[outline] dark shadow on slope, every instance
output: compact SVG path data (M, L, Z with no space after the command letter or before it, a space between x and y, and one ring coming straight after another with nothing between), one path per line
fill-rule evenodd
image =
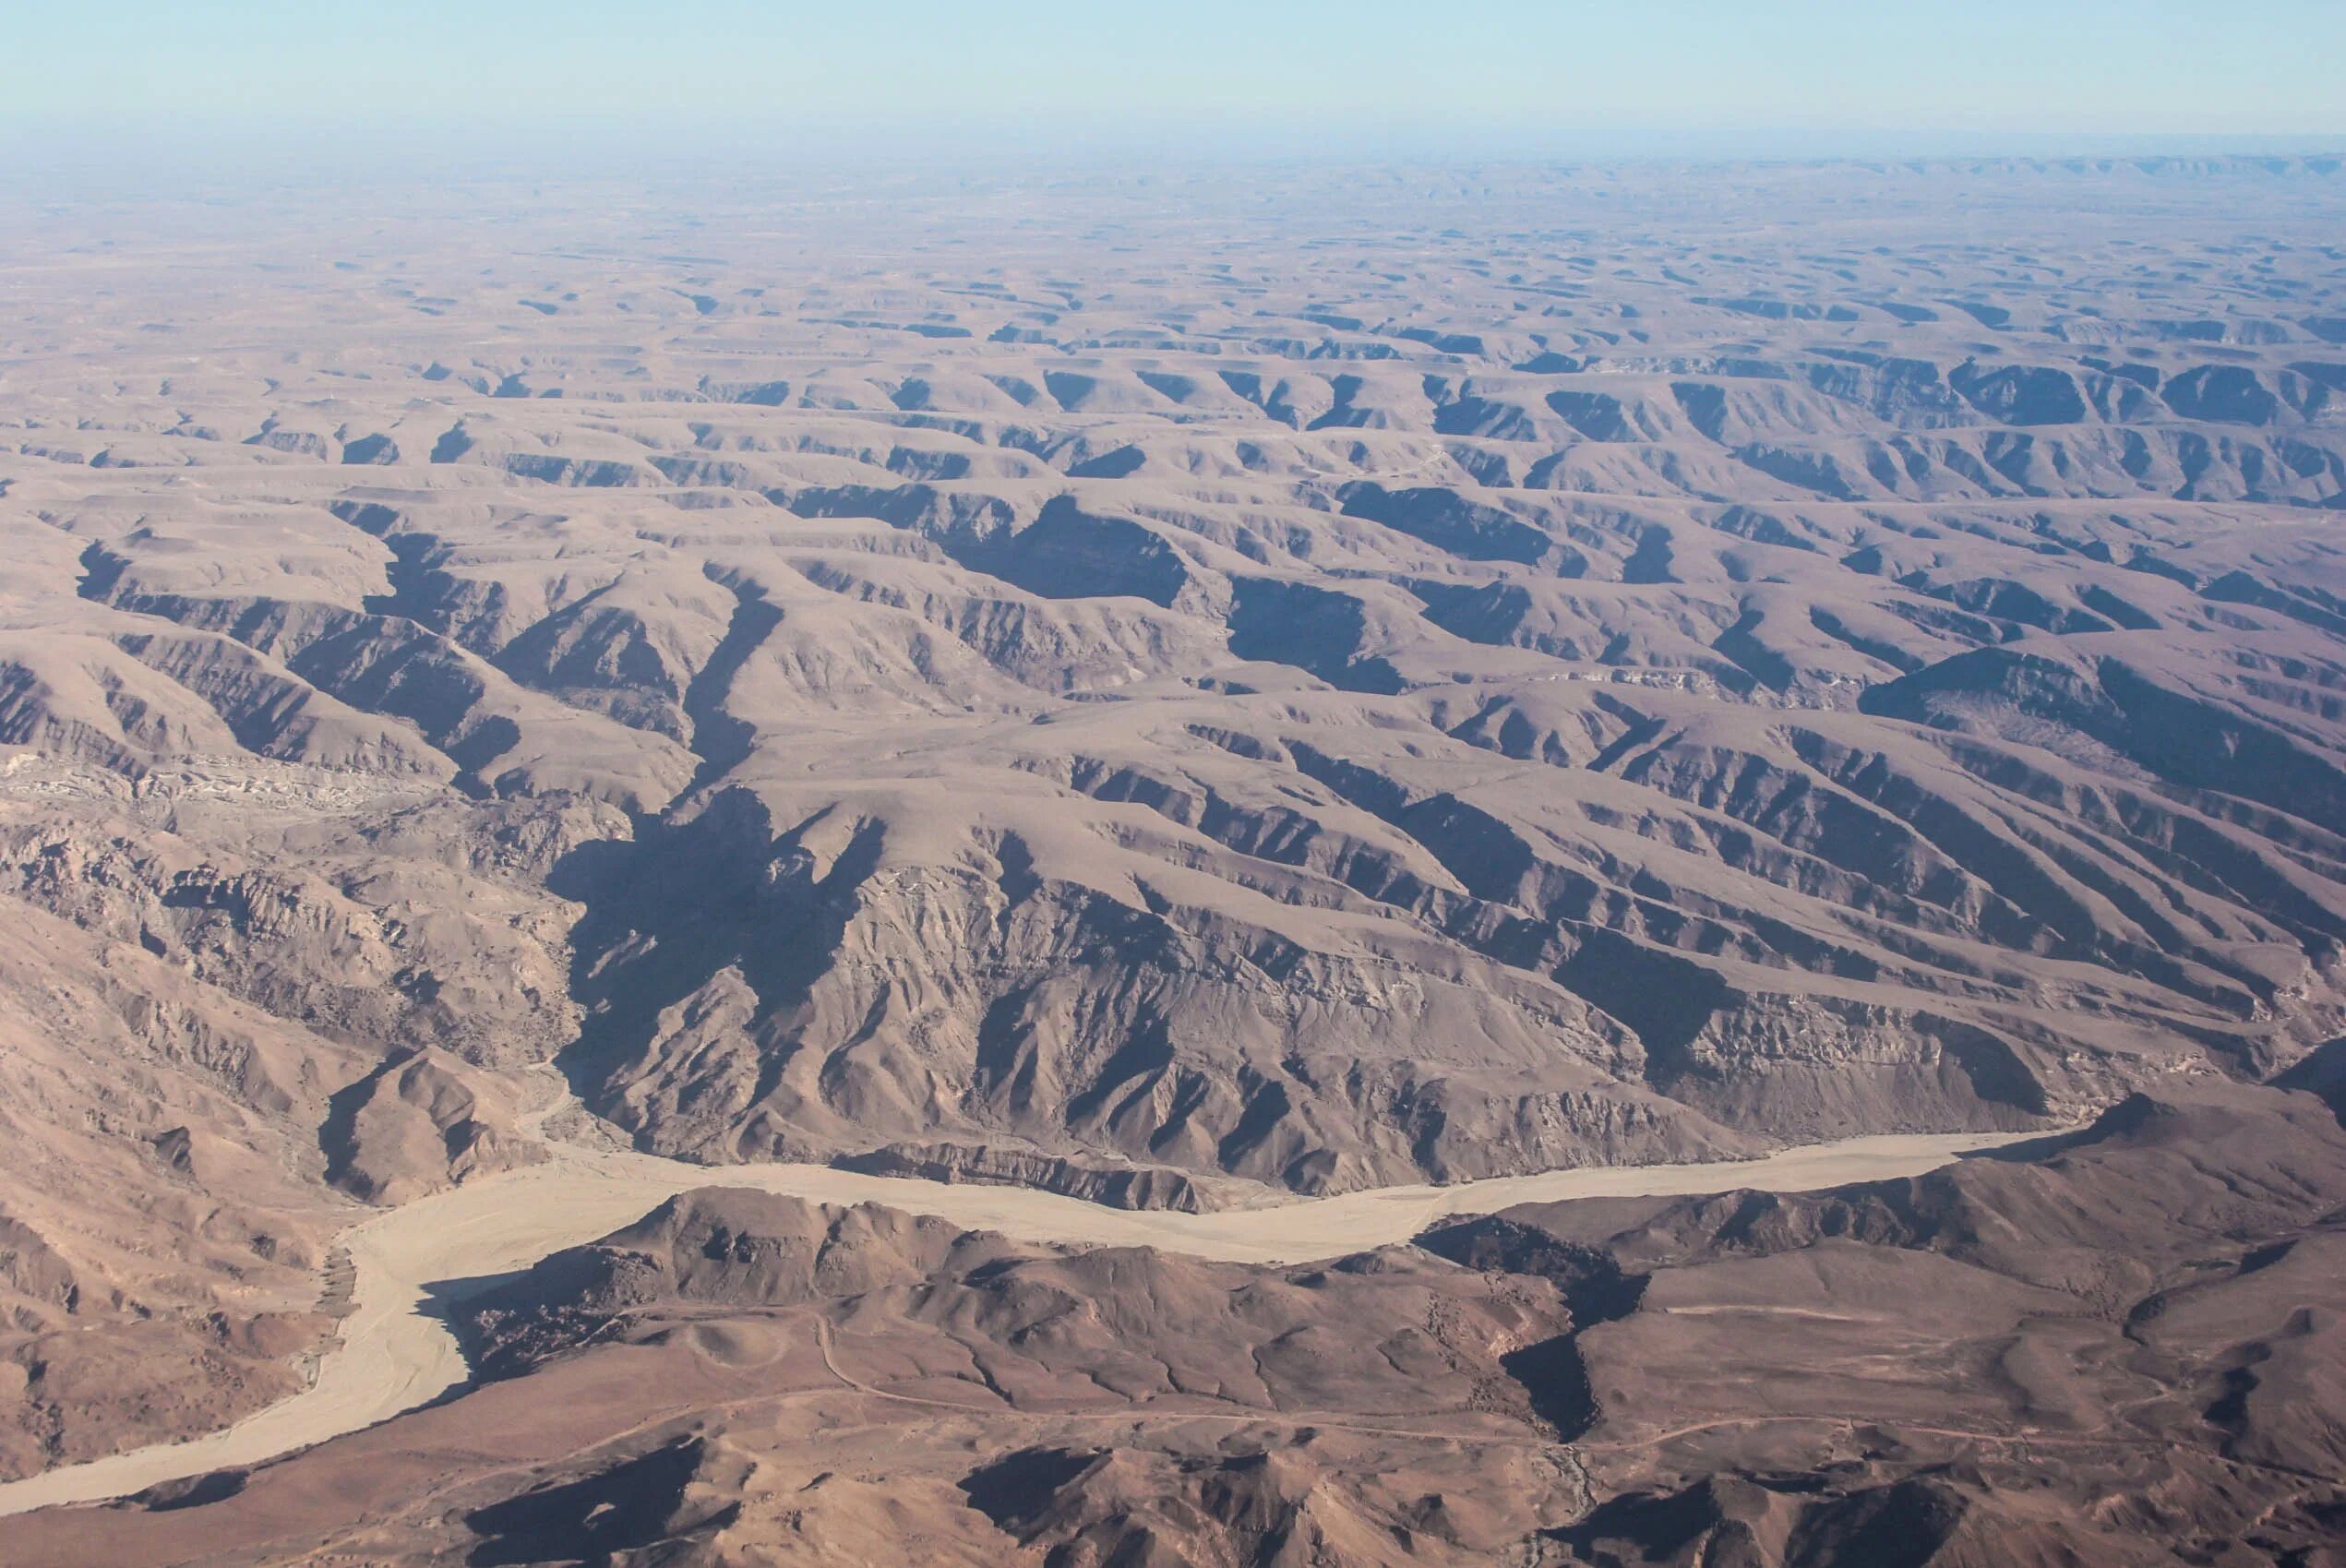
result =
M686 824L641 821L634 844L584 846L556 868L548 886L587 904L586 913L572 929L571 993L588 1010L579 1035L555 1060L584 1104L608 1115L615 1080L645 1063L644 1047L658 1035L661 1013L688 999L720 971L732 967L755 999L751 1026L802 1003L829 967L856 906L857 891L878 865L884 830L878 822L858 823L821 875L801 840L823 820L820 815L777 836L762 804L747 791L727 789ZM749 1104L771 1095L791 1053L765 1044Z
M2338 1038L2319 1046L2269 1081L2273 1087L2313 1094L2323 1101L2342 1122L2346 1124L2346 1038Z
M1294 581L1263 578L1234 578L1234 598L1228 619L1231 651L1240 658L1292 664L1342 689L1388 695L1401 691L1406 682L1383 657L1360 655L1360 646L1366 635L1366 607L1354 596Z
M1696 1071L1690 1047L1715 1012L1731 1001L1731 989L1717 973L1679 956L1643 946L1609 930L1592 928L1573 957L1556 970L1553 976L1569 989L1634 1031L1646 1049L1645 1080L1666 1093L1670 1084Z
M133 1494L115 1506L133 1505L150 1513L164 1513L201 1507L240 1495L245 1490L250 1473L244 1468L228 1468L159 1483Z
M1041 1518L1060 1490L1088 1470L1100 1457L1099 1454L1063 1449L1030 1448L1005 1455L969 1473L958 1484L971 1505L1003 1530Z
M724 634L706 662L688 682L681 705L692 726L691 748L701 760L685 794L694 793L721 778L746 759L755 744L755 726L731 714L724 706L736 676L750 656L782 622L782 612L748 587L727 584L737 599Z
M464 1525L483 1538L464 1560L473 1568L508 1568L551 1562L608 1562L615 1555L720 1529L739 1515L739 1502L698 1508L688 1500L688 1490L699 1472L706 1449L702 1438L684 1437L580 1480L538 1489L465 1514Z
M1557 1286L1572 1320L1568 1331L1502 1355L1500 1367L1523 1388L1535 1415L1553 1429L1561 1441L1571 1442L1585 1434L1601 1417L1578 1340L1590 1328L1626 1318L1638 1310L1650 1276L1625 1273L1614 1257L1598 1248L1564 1241L1543 1230L1500 1216L1483 1216L1438 1227L1417 1238L1418 1247L1467 1268L1546 1278Z

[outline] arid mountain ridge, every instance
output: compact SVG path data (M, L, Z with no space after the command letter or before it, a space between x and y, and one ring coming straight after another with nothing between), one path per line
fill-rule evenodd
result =
M623 1137L697 1159L916 1159L1154 1202L1225 1177L1311 1192L1595 1163L1716 1157L1849 1132L2060 1126L2176 1075L2262 1082L2339 1033L2342 580L2327 530L2346 489L2346 329L2336 164L2314 160L1538 171L751 185L655 202L617 187L444 191L27 209L6 257L11 350L0 366L0 884L10 895L6 1113L26 1175L5 1283L32 1410L19 1469L206 1423L278 1394L328 1325L315 1283L350 1197L386 1203L528 1157L546 1061ZM72 1392L75 1366L151 1338L209 1367L197 1392L107 1404ZM159 1224L205 1244L167 1267L141 1241Z

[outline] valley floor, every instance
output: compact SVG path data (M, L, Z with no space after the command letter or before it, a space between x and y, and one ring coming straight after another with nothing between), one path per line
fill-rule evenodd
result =
M187 1442L153 1445L0 1485L0 1515L121 1496L225 1467L256 1465L426 1405L461 1385L469 1374L463 1352L440 1314L450 1299L619 1227L665 1199L702 1186L737 1187L832 1204L879 1203L1032 1241L1074 1246L1148 1247L1199 1258L1254 1263L1299 1263L1405 1242L1445 1216L1486 1215L1517 1204L1590 1197L1648 1197L1742 1190L1794 1191L1921 1174L1970 1152L2014 1143L2023 1134L1880 1135L1787 1150L1761 1160L1574 1169L1442 1187L1397 1187L1200 1215L1112 1209L1031 1189L866 1176L805 1164L744 1166L719 1170L645 1155L560 1150L552 1160L418 1200L354 1226L339 1239L357 1266L353 1310L309 1389L217 1433Z

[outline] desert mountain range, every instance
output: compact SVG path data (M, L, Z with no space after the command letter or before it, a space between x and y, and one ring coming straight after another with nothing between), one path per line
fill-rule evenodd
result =
M2336 1298L2346 863L2346 170L2330 159L2113 161L749 178L659 193L589 179L11 202L0 280L0 1479L212 1430L296 1392L338 1341L351 1223L466 1180L623 1145L709 1166L708 1188L447 1307L481 1383L461 1397L265 1468L120 1505L11 1519L37 1562L853 1562L917 1538L936 1562L2325 1563L2346 1528ZM1199 1210L1583 1167L1724 1162L1850 1136L1962 1132L2022 1140L1930 1176L1821 1193L1554 1204L1438 1226L1406 1245L1281 1266L1022 1242L910 1215L729 1191L724 1167L780 1161L1036 1187L1119 1207Z

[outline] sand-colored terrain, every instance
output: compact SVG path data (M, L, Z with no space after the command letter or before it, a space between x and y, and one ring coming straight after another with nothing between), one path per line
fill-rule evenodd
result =
M419 1200L356 1226L338 1238L356 1265L353 1308L307 1390L215 1434L59 1468L0 1486L0 1514L114 1497L220 1468L254 1465L387 1418L442 1395L468 1375L461 1350L434 1304L619 1227L667 1197L714 1182L833 1204L878 1203L1027 1240L1071 1246L1143 1246L1202 1258L1264 1264L1331 1257L1405 1241L1445 1216L1483 1214L1526 1203L1750 1190L1790 1192L1922 1173L1969 1152L2012 1142L2017 1134L1885 1135L1784 1151L1758 1161L1573 1170L1442 1187L1393 1188L1202 1215L1111 1209L1035 1190L863 1176L811 1165L748 1165L722 1171L639 1154L573 1154Z
M852 1206L729 1186L695 1187L591 1240L474 1287L448 1309L480 1379L456 1396L257 1467L225 1469L104 1506L44 1509L8 1520L10 1568L259 1568L259 1564L805 1563L892 1562L1024 1568L1101 1562L1356 1567L1740 1562L1774 1568L1993 1562L2125 1568L2277 1561L2328 1568L2341 1504L2336 1290L2346 1264L2346 1081L2336 1047L2281 1086L2172 1082L2061 1138L1816 1192L1582 1198L1439 1222L1406 1243L1286 1267L1133 1245L1066 1249L866 1202ZM1797 1162L1884 1168L1882 1148ZM495 1239L495 1226L458 1227L457 1247ZM1020 1203L1035 1229L1062 1222ZM651 1172L608 1178L632 1193Z
M1609 1303L1588 1241L1525 1242L1542 1341L1478 1338L1515 1285L1455 1279L1404 1246L1343 1270L1263 1263L1406 1238L1452 1204L1667 1191L1803 1144L2042 1134L2170 1091L2271 1090L2346 1033L2346 160L2289 156L1570 167L676 171L202 183L163 193L0 190L0 1482L94 1486L76 1466L196 1438L165 1469L257 1455L413 1405L460 1371L415 1291L601 1233L688 1181L784 1181L814 1197L868 1193L1018 1236L1162 1245L1184 1300L1270 1304L1213 1345L1298 1372L1287 1406L1178 1356L1122 1365L1087 1335L1189 1332L1094 1250L1104 1289L938 1274L990 1327L865 1344L843 1383L791 1320L672 1325L676 1343L505 1345L536 1389L599 1387L640 1423L661 1376L776 1355L789 1398L996 1398L1026 1420L1096 1376L1126 1404L1164 1379L1217 1419L1402 1408L1402 1367L1528 1431L1578 1374L1527 1355ZM1888 1409L1917 1357L1938 1396L1996 1378L2097 1416L2149 1386L2246 1443L2264 1339L2165 1353L2123 1314L2196 1265L2121 1224L2082 1273L1993 1299L2111 1319L2120 1337L1947 1320L1874 1327L1844 1403ZM1899 1217L1857 1197L1822 1207L1901 1256L1848 1275L1819 1228L1757 1298L1660 1295L1617 1368L1921 1285ZM989 1492L1033 1556L1128 1550L1083 1509L1314 1495L1324 1480L1142 1443L1044 1526ZM218 1519L392 1449L436 1475L452 1409L518 1408L494 1387L349 1434ZM2294 1208L2247 1238L2184 1215L2162 1226L2271 1293L2296 1278L2256 1249L2316 1239ZM1331 1539L1502 1538L1416 1496L1324 1522ZM1366 1345L1335 1303L1383 1269L1418 1290ZM530 1449L558 1468L614 1437L585 1395ZM2051 1233L2074 1174L2048 1164L1996 1224ZM1730 1272L1750 1227L1707 1208L1682 1216ZM1807 1185L1881 1167L1788 1158L1759 1179ZM777 1209L738 1233L750 1253L818 1223ZM693 1498L732 1495L721 1443L688 1466ZM876 1309L820 1290L836 1350ZM239 1469L118 1509L197 1507ZM1754 1502L1761 1561L1806 1562ZM2331 1145L2308 1138L2292 1169L2314 1191ZM1834 1462L1889 1466L1856 1427Z

